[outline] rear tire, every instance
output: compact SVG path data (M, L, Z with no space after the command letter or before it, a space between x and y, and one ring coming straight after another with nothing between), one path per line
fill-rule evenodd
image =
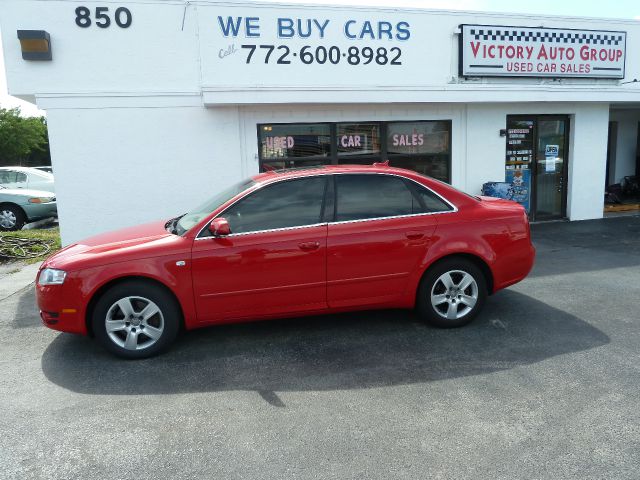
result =
M26 216L21 208L15 205L9 204L0 205L0 231L16 231L22 229L26 222Z
M482 308L487 296L487 282L481 270L472 262L463 258L453 258L440 261L433 266L425 273L418 289L417 298L417 309L421 317L430 324L442 328L454 328L466 325L472 321Z
M98 342L107 350L117 356L127 359L136 359L147 358L158 354L167 349L174 340L179 330L182 317L180 308L175 298L161 287L140 280L131 280L119 284L106 291L96 303L92 317L92 328Z

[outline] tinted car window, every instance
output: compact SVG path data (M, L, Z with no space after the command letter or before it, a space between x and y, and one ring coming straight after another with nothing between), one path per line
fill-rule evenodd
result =
M450 206L434 193L427 189L416 185L414 190L424 205L424 212L440 212L453 210Z
M20 172L16 172L16 178L15 182L18 183L23 183L27 182L27 175L24 173ZM33 179L36 180L38 179Z
M326 180L324 176L286 181L267 186L246 197L225 211L222 216L228 220L232 233L241 233L264 230L302 226L320 223L321 212Z
M416 200L401 178L392 176L375 174L363 175L336 175L336 221L344 221L405 215L416 213L420 213L421 208Z

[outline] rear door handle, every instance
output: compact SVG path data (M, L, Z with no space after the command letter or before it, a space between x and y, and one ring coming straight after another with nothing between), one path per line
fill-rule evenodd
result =
M312 251L316 250L320 247L320 243L318 242L303 242L298 245L301 251Z
M411 240L414 240L419 239L424 237L424 233L415 231L411 231L406 233L406 237Z

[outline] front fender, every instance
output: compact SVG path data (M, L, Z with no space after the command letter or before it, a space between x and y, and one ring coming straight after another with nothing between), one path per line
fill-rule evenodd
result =
M184 254L171 256L167 256L110 264L106 267L97 267L80 271L74 277L80 287L80 294L83 300L81 304L83 309L82 318L86 318L88 306L93 304L96 295L115 282L130 278L139 278L152 280L164 286L174 294L180 306L183 313L185 328L189 329L197 323L196 318L195 306L192 293L191 259L185 259ZM178 265L177 262L184 262L184 265Z

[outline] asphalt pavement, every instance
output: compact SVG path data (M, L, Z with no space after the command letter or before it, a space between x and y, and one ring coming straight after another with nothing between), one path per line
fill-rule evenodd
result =
M640 216L631 216L594 221L533 225L533 233L538 252L536 268L527 280L489 298L482 314L467 328L441 331L424 325L409 311L366 312L209 328L184 334L170 352L158 358L133 362L114 359L87 338L53 332L41 326L31 286L0 301L0 478L207 479L598 479L640 479L640 239Z

